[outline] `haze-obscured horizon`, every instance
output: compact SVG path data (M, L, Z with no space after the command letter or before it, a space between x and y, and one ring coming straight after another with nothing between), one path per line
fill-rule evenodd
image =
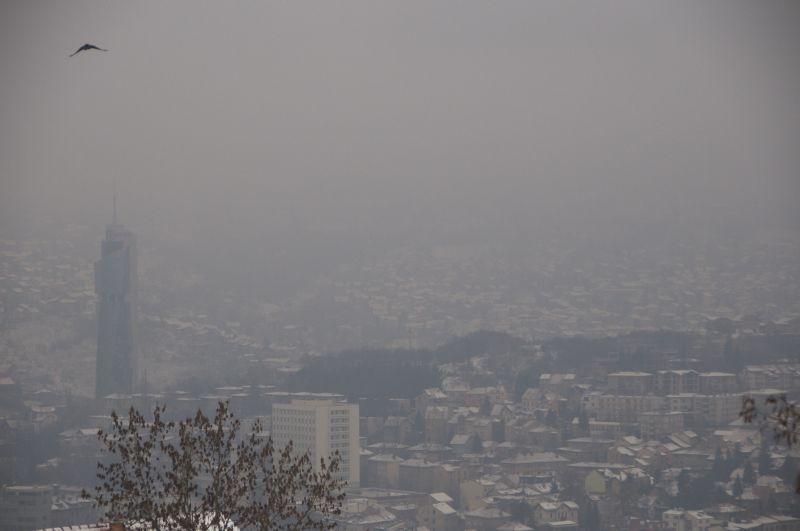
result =
M800 10L791 2L615 2L399 3L194 2L7 2L0 13L0 180L0 224L5 235L41 234L71 224L88 226L97 239L110 217L113 181L118 189L120 220L139 234L143 245L229 277L230 283L286 282L292 270L324 271L345 260L378 250L457 242L521 248L533 253L542 241L580 249L643 249L694 239L733 238L748 242L797 239L800 155L796 143L800 129L800 40L795 36ZM86 41L111 50L66 57ZM279 261L287 275L274 274Z

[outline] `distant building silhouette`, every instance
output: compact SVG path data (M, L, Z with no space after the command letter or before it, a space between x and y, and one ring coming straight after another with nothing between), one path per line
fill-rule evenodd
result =
M95 264L95 289L97 296L97 317L98 321L96 375L96 399L114 393L131 393L136 385L137 375L136 323L137 289L137 264L135 235L116 221L116 200L115 199L113 221L106 229L106 235L101 245L101 257Z

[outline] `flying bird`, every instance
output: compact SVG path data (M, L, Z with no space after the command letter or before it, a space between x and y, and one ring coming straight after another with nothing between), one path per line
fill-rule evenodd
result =
M86 43L88 44L84 44L80 47L73 53L68 57L72 57L77 54L83 51L95 49L94 50L104 51L103 52L109 51L108 50L100 48L94 45L90 44Z

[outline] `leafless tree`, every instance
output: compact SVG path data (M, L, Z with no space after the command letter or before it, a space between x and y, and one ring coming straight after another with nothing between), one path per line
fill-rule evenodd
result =
M744 395L742 409L739 416L747 423L759 424L762 430L771 430L776 443L785 443L790 450L800 441L800 409L794 402L788 401L785 395L774 395L766 398L763 407L759 408L754 398ZM800 495L800 472L795 479L795 491Z
M334 526L330 517L340 513L345 483L339 475L340 457L337 452L326 461L323 457L316 468L308 453L294 453L292 443L281 449L276 449L271 437L265 437L260 422L256 421L249 433L244 434L241 423L229 410L227 402L220 402L212 420L199 411L194 417L177 422L164 420L165 406L155 406L152 421L131 407L126 418L113 413L110 430L99 432L98 437L108 454L106 462L98 462L98 483L93 490L83 494L105 510L107 519L131 525L143 524L154 530L220 531L238 526L262 530L285 529L293 530L330 529Z

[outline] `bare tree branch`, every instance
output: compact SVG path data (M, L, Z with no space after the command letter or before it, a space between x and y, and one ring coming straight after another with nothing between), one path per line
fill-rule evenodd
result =
M98 484L91 493L83 491L85 496L104 509L107 519L131 525L144 525L156 530L169 529L200 531L228 528L234 524L263 530L282 529L332 529L334 525L329 518L340 513L346 483L340 479L339 468L341 458L337 451L328 462L321 458L318 468L314 467L308 453L296 454L291 442L277 453L271 437L264 437L260 422L255 423L249 433L243 434L240 421L230 412L227 402L220 402L212 420L199 411L195 416L176 423L163 421L164 406L155 407L152 422L131 407L125 420L112 412L112 425L108 432L101 431L98 436L107 453L108 461L98 463Z

